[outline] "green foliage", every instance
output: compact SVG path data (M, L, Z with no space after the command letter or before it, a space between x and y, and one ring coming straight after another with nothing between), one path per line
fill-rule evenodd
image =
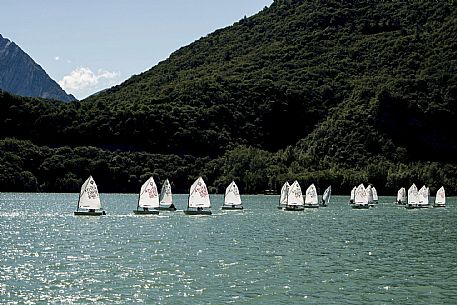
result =
M113 88L80 102L62 103L40 99L20 98L0 91L0 136L2 147L0 170L1 188L8 190L70 191L89 175L100 176L106 191L136 191L140 183L151 173L160 179L171 178L183 192L195 177L202 175L212 182L212 191L220 192L234 178L244 192L253 193L273 188L278 190L284 181L298 179L304 184L316 183L321 190L331 183L334 192L348 193L352 186L361 182L372 182L379 190L393 191L412 182L452 186L456 179L457 136L452 125L457 117L457 4L452 1L347 1L276 0L270 7L229 27L217 31L171 54L167 60Z

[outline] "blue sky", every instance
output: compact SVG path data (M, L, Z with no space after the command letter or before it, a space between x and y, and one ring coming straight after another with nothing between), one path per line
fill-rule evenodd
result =
M131 76L149 69L160 61L164 60L174 51L218 29L232 24L245 16L251 16L265 7L271 5L272 0L118 0L109 1L101 0L80 0L76 1L58 0L28 0L24 1L12 0L1 0L0 34L16 43L45 69L47 73L70 93L81 99L100 90L122 82Z

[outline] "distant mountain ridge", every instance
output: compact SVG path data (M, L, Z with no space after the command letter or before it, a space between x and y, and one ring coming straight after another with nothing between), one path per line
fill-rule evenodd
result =
M18 95L30 97L38 97L51 99L55 99L67 102L77 100L74 96L65 92L57 83L56 81L52 80L42 67L35 62L31 57L12 41L5 38L0 33L0 89Z

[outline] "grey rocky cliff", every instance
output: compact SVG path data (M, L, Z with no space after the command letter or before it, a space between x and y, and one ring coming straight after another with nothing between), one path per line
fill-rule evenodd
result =
M5 38L0 33L0 89L16 95L34 97L38 97L61 100L67 102L75 100L75 96L67 94L53 79L51 79L41 66L36 63L32 58L13 42Z

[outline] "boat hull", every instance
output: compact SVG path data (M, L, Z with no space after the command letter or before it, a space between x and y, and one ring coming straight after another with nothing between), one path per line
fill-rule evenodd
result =
M140 210L133 210L134 214L139 215L158 215L159 213L159 211L157 210L146 210L148 211Z
M433 208L444 208L447 206L443 205L433 205Z
M302 206L298 207L294 206L287 206L282 210L289 211L303 211L304 209L304 207Z
M352 205L352 208L355 209L369 209L369 206L367 205L357 205L356 204Z
M164 207L160 207L158 208L154 208L155 210L160 211L174 211L178 210L176 208Z
M85 211L75 211L74 214L76 216L100 216L105 215L107 214L103 211L97 211L93 212Z
M306 205L305 203L304 208L319 208L319 205Z
M244 208L243 206L239 205L234 206L230 205L226 205L226 206L223 205L221 209L224 210L243 210Z
M408 209L418 209L429 208L429 205L406 205L405 208Z
M208 210L199 211L193 210L186 210L183 212L187 215L212 215L212 212Z

